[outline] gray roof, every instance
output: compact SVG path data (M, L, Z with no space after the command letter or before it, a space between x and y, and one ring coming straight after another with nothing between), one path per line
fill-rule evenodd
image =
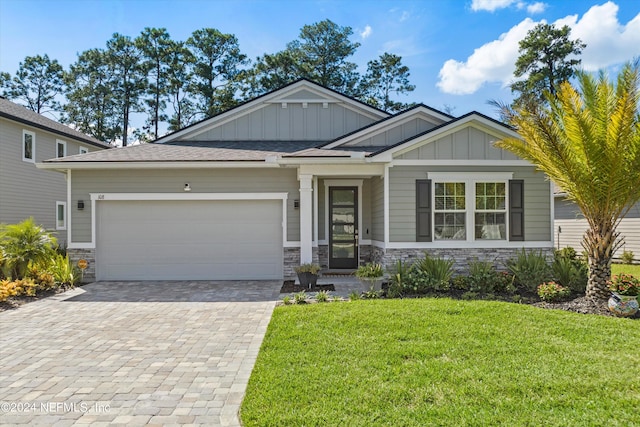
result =
M0 97L0 116L12 120L64 136L69 137L100 148L112 148L112 146L92 137L53 120L45 117L18 104L12 102Z

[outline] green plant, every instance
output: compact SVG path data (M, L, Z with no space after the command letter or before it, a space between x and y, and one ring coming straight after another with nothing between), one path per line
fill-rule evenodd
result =
M349 295L349 300L352 301L359 300L360 298L360 294L355 291L351 291Z
M497 292L513 293L517 290L514 284L515 278L513 275L505 271L503 271L497 274L497 280L494 289Z
M328 291L324 290L322 290L317 292L315 298L317 302L326 302L328 301L330 296Z
M468 291L470 286L470 282L468 277L466 276L457 276L452 279L452 288L463 291Z
M613 276L611 280L608 283L607 281L609 290L618 294L622 295L635 296L640 295L640 279L628 274L619 274Z
M551 267L553 278L563 286L568 288L577 293L583 293L586 289L588 270L587 266L581 259L575 258L571 258L560 253L556 252L553 263L552 263Z
M0 229L0 250L3 255L6 270L6 275L15 278L24 278L30 261L38 264L46 261L53 255L56 239L42 227L35 224L33 218L29 218L17 224L3 225Z
M621 257L622 262L625 264L632 264L634 259L634 254L632 251L624 249L622 254Z
M537 289L537 293L541 300L548 302L555 302L560 301L567 298L570 294L570 289L559 284L553 281L549 281L539 285Z
M304 263L299 266L295 267L294 268L295 272L298 273L305 273L318 274L321 268L318 264L310 263Z
M304 290L294 294L294 303L297 304L305 304L306 302L306 294Z
M57 284L62 285L69 285L74 286L79 281L81 273L79 268L74 265L66 255L65 256L57 254L52 260L49 270L52 274Z
M372 290L365 291L361 294L360 298L363 299L377 299L381 297L382 292L371 289Z
M381 278L384 274L384 270L381 264L375 263L367 263L367 264L359 266L354 275L359 278Z
M515 278L515 282L528 291L535 292L539 284L548 281L551 274L550 267L545 257L541 251L533 251L527 252L524 248L513 258L507 260L506 265L509 271Z
M339 295L335 295L332 297L332 301L335 302L340 302L342 301L342 297L338 296Z
M426 273L436 282L444 284L445 283L447 284L447 288L453 274L453 269L454 261L445 259L438 257L432 257L427 253L425 251L423 259L417 261L414 265L422 271Z
M397 260L394 269L390 273L390 279L389 286L387 290L387 296L394 298L401 296L406 283L410 274L411 269L411 265L401 260Z
M492 262L488 261L477 261L469 261L469 273L468 278L469 286L469 290L474 292L487 293L493 292L498 280L498 274Z
M289 305L292 304L292 300L291 296L288 296L288 295L283 298L283 302L285 305Z

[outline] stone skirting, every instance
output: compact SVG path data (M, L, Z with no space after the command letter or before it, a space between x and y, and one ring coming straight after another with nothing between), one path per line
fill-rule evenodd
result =
M454 272L457 274L467 274L470 261L491 261L497 270L502 271L506 270L505 263L508 259L516 257L521 248L493 248L489 249L481 248L458 248L436 249L382 249L374 246L372 253L372 261L382 263L387 269L393 269L398 260L405 262L412 263L416 260L423 257L425 252L431 256L454 260ZM536 248L534 249L527 249L528 252L542 252L550 261L553 257L553 248Z
M70 259L75 266L80 259L86 260L88 264L87 268L83 271L82 282L91 282L96 280L95 271L95 249L71 249L67 248L67 253Z
M295 277L296 275L294 268L300 265L300 248L285 247L284 250L283 273L284 277L287 278Z

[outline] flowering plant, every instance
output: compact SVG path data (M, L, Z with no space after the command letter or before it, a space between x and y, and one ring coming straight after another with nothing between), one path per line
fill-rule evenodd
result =
M637 278L629 274L621 274L613 276L611 281L607 282L610 290L620 295L633 296L640 295L640 279Z
M537 291L539 297L544 301L550 302L554 302L559 301L564 299L570 295L570 289L562 286L554 281L549 281L551 282L546 282L538 286Z

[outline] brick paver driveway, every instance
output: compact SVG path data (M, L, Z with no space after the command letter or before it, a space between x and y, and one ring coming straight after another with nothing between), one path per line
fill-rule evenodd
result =
M0 313L0 425L37 424L59 426L80 424L103 425L190 424L213 425L238 425L237 412L282 283L272 282L108 282L94 283L60 295Z

